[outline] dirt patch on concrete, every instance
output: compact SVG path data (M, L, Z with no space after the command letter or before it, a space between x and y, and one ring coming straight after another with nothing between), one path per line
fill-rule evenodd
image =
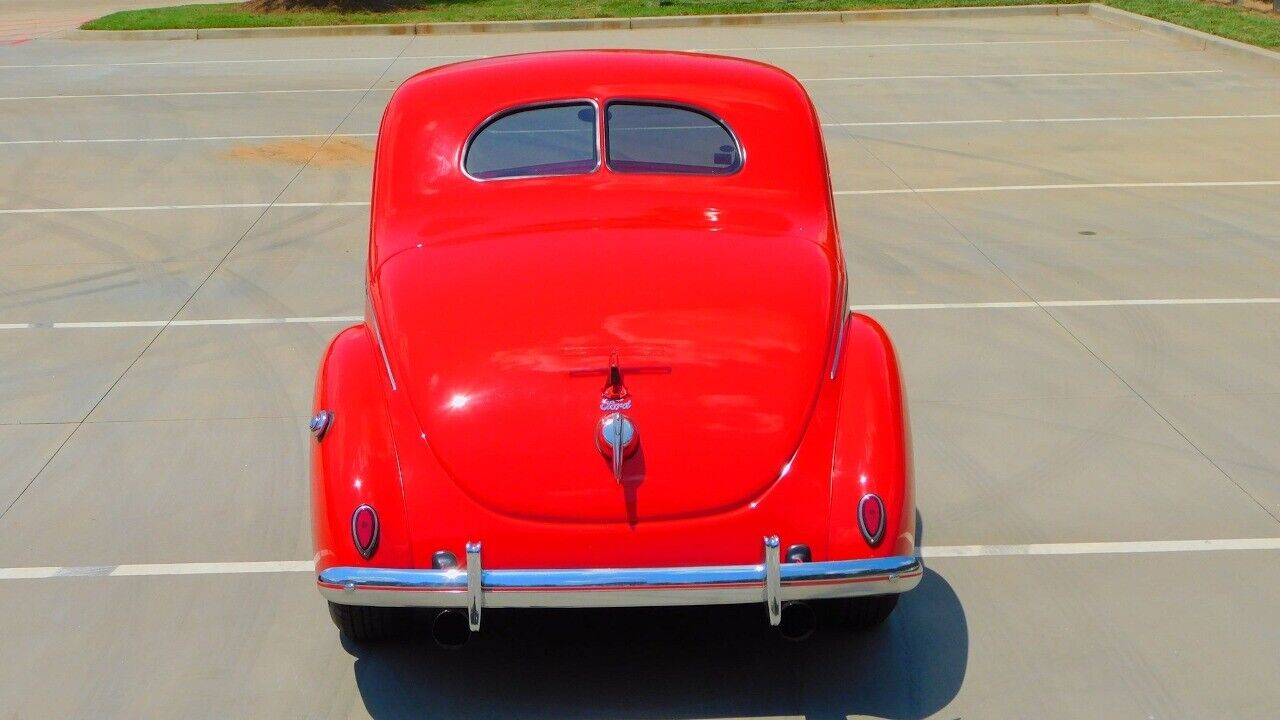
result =
M350 138L334 138L322 145L323 139L311 139L289 140L260 145L239 145L226 152L227 157L237 160L280 163L298 165L308 164L321 167L355 167L371 163L374 151L372 147Z

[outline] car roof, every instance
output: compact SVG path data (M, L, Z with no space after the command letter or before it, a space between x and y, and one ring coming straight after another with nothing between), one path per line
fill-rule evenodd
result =
M693 53L629 50L592 50L531 53L475 60L433 68L413 76L397 89L384 112L375 163L370 256L371 269L393 254L410 247L461 242L475 238L519 234L521 228L559 226L566 228L672 226L689 229L719 224L720 228L807 230L812 241L828 241L813 235L831 224L830 189L819 120L805 91L797 79L780 69L755 61ZM462 172L462 156L470 135L495 115L524 106L563 100L589 100L601 105L624 99L686 105L708 112L726 124L740 141L746 160L735 175L709 176L614 173L606 165L589 174L478 181Z

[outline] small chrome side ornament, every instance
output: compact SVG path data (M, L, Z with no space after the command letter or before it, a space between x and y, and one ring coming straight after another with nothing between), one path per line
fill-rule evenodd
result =
M331 411L325 410L321 410L309 421L309 429L317 441L321 441L324 437L333 421L334 415Z

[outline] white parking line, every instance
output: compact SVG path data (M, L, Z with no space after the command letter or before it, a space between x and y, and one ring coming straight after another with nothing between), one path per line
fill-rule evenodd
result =
M1016 545L981 545L924 547L921 554L924 559L965 557L1016 556L1054 556L1114 554L1176 553L1218 551L1280 550L1280 538L1246 538L1236 539L1067 543L1055 543Z
M459 59L482 58L488 56L475 54L455 55L389 56L280 58L182 60L93 63L34 64L18 65L0 65L0 70L112 67L180 66L201 65L327 62L337 63L348 62L377 61L386 62L402 59Z
M1117 116L1058 118L971 119L965 120L835 122L822 123L822 127L878 127L1025 124L1167 121L1187 121L1261 119L1280 119L1279 114L1204 115L1136 116L1129 117ZM361 133L319 133L161 137L145 138L55 139L0 140L0 146L19 145L143 143L270 140L285 139L339 138L343 137L352 138L377 137L377 132Z
M1182 115L1160 116L1136 116L1128 117L1114 116L1092 117L990 119L918 121L884 121L823 123L823 127L862 127L960 125L1069 123L1171 121L1219 120L1246 119L1280 119L1280 114L1242 114L1240 115Z
M0 323L0 330L63 329L114 329L125 328L218 326L300 324L345 323L363 321L363 316L305 316L301 317L205 319L177 320L109 321Z
M928 193L957 193L982 192L1055 190L1100 189L1149 188L1243 187L1272 186L1280 185L1280 180L1263 180L1255 181L1163 182L1105 183L1057 184L1033 185L915 188L868 190L851 190L835 191L833 195L842 196L882 195Z
M233 136L199 136L177 137L131 138L75 139L58 139L14 140L0 141L0 146L11 145L85 144L144 143L225 141L267 140L284 139L300 139L358 137L376 137L377 133L313 133L308 134L245 135Z
M314 562L309 560L304 561L270 561L219 563L132 564L115 566L109 575L114 577L129 576L181 575L237 573L269 573L314 572Z
M248 208L299 208L322 207L351 207L368 206L370 201L337 201L333 202L302 202L198 204L184 204L145 206L116 206L96 207L0 209L0 214L45 214L101 212L137 212L183 210L241 209Z
M130 93L87 94L65 95L17 96L0 97L0 101L52 100L156 97L198 96L258 95L265 94L298 94L321 93L363 93L372 90L394 90L394 87L378 88L358 88L284 89L238 90L198 91Z
M373 91L394 91L394 86L367 88L276 89L158 92L20 96L0 96L0 101L15 101L167 97L327 93L363 93ZM1130 71L1085 72L1081 73L1022 73L951 75L848 76L844 77L806 78L802 82L916 80L947 80L970 79L1114 76L1184 75L1222 73L1220 69L1202 70Z
M1021 309L1099 307L1150 306L1272 305L1280 304L1280 297L1255 297L1251 298L1201 298L1025 301L956 303L870 304L850 306L850 310L858 312L972 309ZM105 321L0 323L0 330L96 329L144 328L151 327L185 327L348 323L363 322L363 316L356 315L337 316L304 316L296 317Z
M1013 545L928 546L921 549L920 555L925 559L1018 556L1061 556L1244 551L1280 551L1280 538L1228 539L1115 542L1056 543ZM0 568L0 581L81 577L123 577L284 573L313 573L315 564L309 560L292 561L208 562L82 566L57 566Z
M460 54L456 55L416 55L394 56L271 58L143 61L98 63L27 64L17 65L0 65L0 70L112 67L180 66L232 64L261 64L282 63L388 61L409 59L440 60L457 60L489 57L481 54ZM1128 43L1128 39L1059 39L1055 40L1023 40L914 43L886 43L715 48L696 48L689 51L710 53L721 52L820 50L830 49L944 47L1026 45Z
M1129 43L1129 39L1059 39L1055 40L1024 40L933 42L917 43L888 43L782 46L742 47L730 48L704 48L692 50L698 52L776 51L840 49L861 49L940 47L1034 45Z
M363 321L363 316L313 316L307 317L255 318L176 320L116 321L102 321L31 323L12 323L0 324L0 330L45 329L108 329L158 327L170 326L175 327L256 325L341 323Z
M1162 182L1056 184L1034 185L880 189L834 191L835 196L855 196L933 193L952 193L1088 189L1161 188L1257 187L1262 186L1280 186L1280 180L1248 181ZM112 212L144 212L155 211L266 208L367 207L370 201L334 201L328 202L240 203L206 204L181 204L142 206L120 206L41 208L20 208L0 209L0 215Z
M801 82L852 81L908 80L998 79L1005 78L1093 77L1098 76L1141 76L1209 74L1222 73L1222 69L1206 69L1202 70L1131 71L1069 72L1047 73L1016 73L949 75L937 74L921 75L873 76L852 76L813 78L802 78Z
M230 574L314 572L314 562L306 561L211 562L85 566L61 566L0 568L0 580L39 579L70 577L121 577Z
M1262 298L1195 298L1161 299L1099 300L1067 300L949 303L882 304L864 305L851 305L849 309L860 312L968 309L1017 309L1050 308L1148 306L1247 305L1259 305L1280 304L1280 298L1264 297Z

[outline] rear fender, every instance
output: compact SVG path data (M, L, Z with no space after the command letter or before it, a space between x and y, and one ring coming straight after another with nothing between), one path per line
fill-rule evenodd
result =
M413 567L410 536L405 516L400 471L387 408L386 385L378 353L366 324L345 329L331 342L322 359L316 382L314 411L328 410L333 420L321 440L311 440L312 524L317 571L333 566ZM367 503L377 512L379 529L377 543L369 560L356 551L351 523L356 508Z
M832 463L831 496L828 529L830 559L915 554L916 530L910 430L898 363L891 341L883 328L873 318L854 313L847 318L837 372L841 388ZM861 532L858 519L858 504L866 493L876 493L884 502L886 526L882 540L872 548Z

